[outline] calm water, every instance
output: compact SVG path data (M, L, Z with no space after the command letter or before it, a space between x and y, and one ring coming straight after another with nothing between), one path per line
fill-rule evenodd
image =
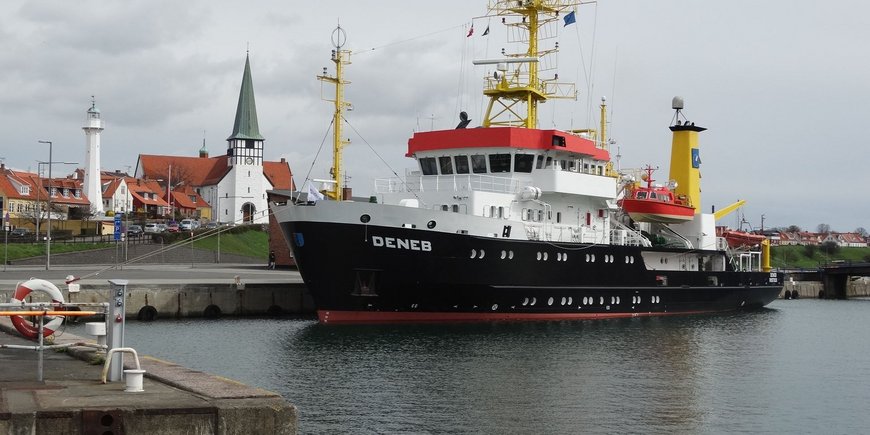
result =
M561 322L434 325L324 326L308 320L272 320L164 321L128 324L127 343L138 351L278 392L300 408L300 433L704 433L866 433L870 419L870 301L834 301L776 301L763 311L730 315Z

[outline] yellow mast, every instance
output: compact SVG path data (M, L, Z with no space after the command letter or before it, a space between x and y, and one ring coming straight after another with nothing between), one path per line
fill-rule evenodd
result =
M491 76L486 78L486 88L483 93L490 98L483 121L483 127L500 126L518 126L528 128L536 128L538 123L537 112L538 104L552 98L576 98L577 94L573 83L557 83L558 76L554 75L553 79L540 79L538 60L544 56L558 51L558 42L553 48L539 49L539 36L541 28L548 25L558 25L560 14L580 3L575 1L551 0L492 0L489 7L491 15L501 16L504 24L528 35L526 41L528 46L525 52L504 55L509 59L498 61L479 61L475 64L497 64L497 71ZM507 70L509 64L520 65L513 71ZM508 16L513 17L519 16L519 21L508 21ZM522 105L526 105L526 113L521 113Z
M346 33L339 25L332 34L333 49L331 60L335 63L336 71L335 77L327 75L327 70L325 66L322 75L316 76L319 80L335 84L335 95L334 100L325 99L334 102L335 110L333 124L333 165L330 171L334 183L332 191L325 192L331 198L337 200L343 200L342 165L342 148L350 143L349 139L342 139L341 135L343 114L352 105L344 100L344 85L351 83L343 79L343 66L350 64L351 51L341 49L346 41Z

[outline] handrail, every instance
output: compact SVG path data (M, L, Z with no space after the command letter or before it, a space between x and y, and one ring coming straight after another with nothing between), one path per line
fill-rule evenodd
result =
M141 370L140 362L139 361L137 352L132 348L126 347L121 348L113 348L108 351L102 372L101 377L101 383L106 385L108 371L112 360L113 354L117 352L132 353L135 360L136 370Z

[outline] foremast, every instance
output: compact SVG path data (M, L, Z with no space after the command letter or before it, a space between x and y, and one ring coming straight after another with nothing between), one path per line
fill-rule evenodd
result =
M333 47L331 59L335 65L336 72L334 77L328 75L325 66L322 75L316 76L319 80L331 83L335 86L335 94L334 99L324 99L334 103L333 136L333 165L330 172L333 182L332 189L326 192L329 197L335 200L343 200L342 159L342 148L350 143L350 139L342 139L343 113L351 107L351 103L344 100L344 85L351 83L343 78L343 67L350 64L351 51L342 48L346 41L346 33L339 25L333 32L332 37Z
M543 26L554 25L564 13L580 4L578 1L550 0L492 0L489 5L489 15L501 16L503 24L518 31L520 41L528 44L525 52L505 54L507 58L499 61L477 61L476 64L497 64L497 71L491 76L486 78L486 87L483 94L490 98L483 122L483 127L502 126L515 126L529 128L537 128L538 122L537 110L538 104L554 98L576 98L577 94L574 83L559 83L557 74L547 79L540 79L538 59L558 51L558 43L548 48L540 48L539 37ZM508 64L517 65L515 71L508 71ZM513 21L518 17L520 21ZM526 110L522 112L524 105Z

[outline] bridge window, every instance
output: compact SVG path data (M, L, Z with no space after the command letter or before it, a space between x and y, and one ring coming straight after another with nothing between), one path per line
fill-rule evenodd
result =
M647 197L647 193L649 192L643 191L638 191L636 194L636 198L639 199L646 199Z
M519 172L530 173L532 170L534 159L534 155L530 154L515 154L515 172Z
M455 163L455 169L457 174L469 174L469 167L468 156L464 155L459 155L454 157Z
M543 155L539 155L537 156L536 169L542 169L543 167L544 157Z
M484 155L472 155L471 157L472 169L473 173L477 174L482 173L487 173L486 164L486 159Z
M546 156L546 161L545 168L549 169L550 168L552 167L553 162L553 158L548 156L547 158Z
M557 223L561 223L561 212L557 212L556 215L556 221Z
M511 154L490 154L489 159L490 169L492 173L496 173L511 172Z
M566 147L566 138L562 136L553 135L552 140L552 146Z
M452 159L448 156L443 156L439 158L440 173L443 175L448 175L453 174Z
M437 175L437 166L435 158L430 157L426 158L421 158L420 161L421 168L423 175Z

